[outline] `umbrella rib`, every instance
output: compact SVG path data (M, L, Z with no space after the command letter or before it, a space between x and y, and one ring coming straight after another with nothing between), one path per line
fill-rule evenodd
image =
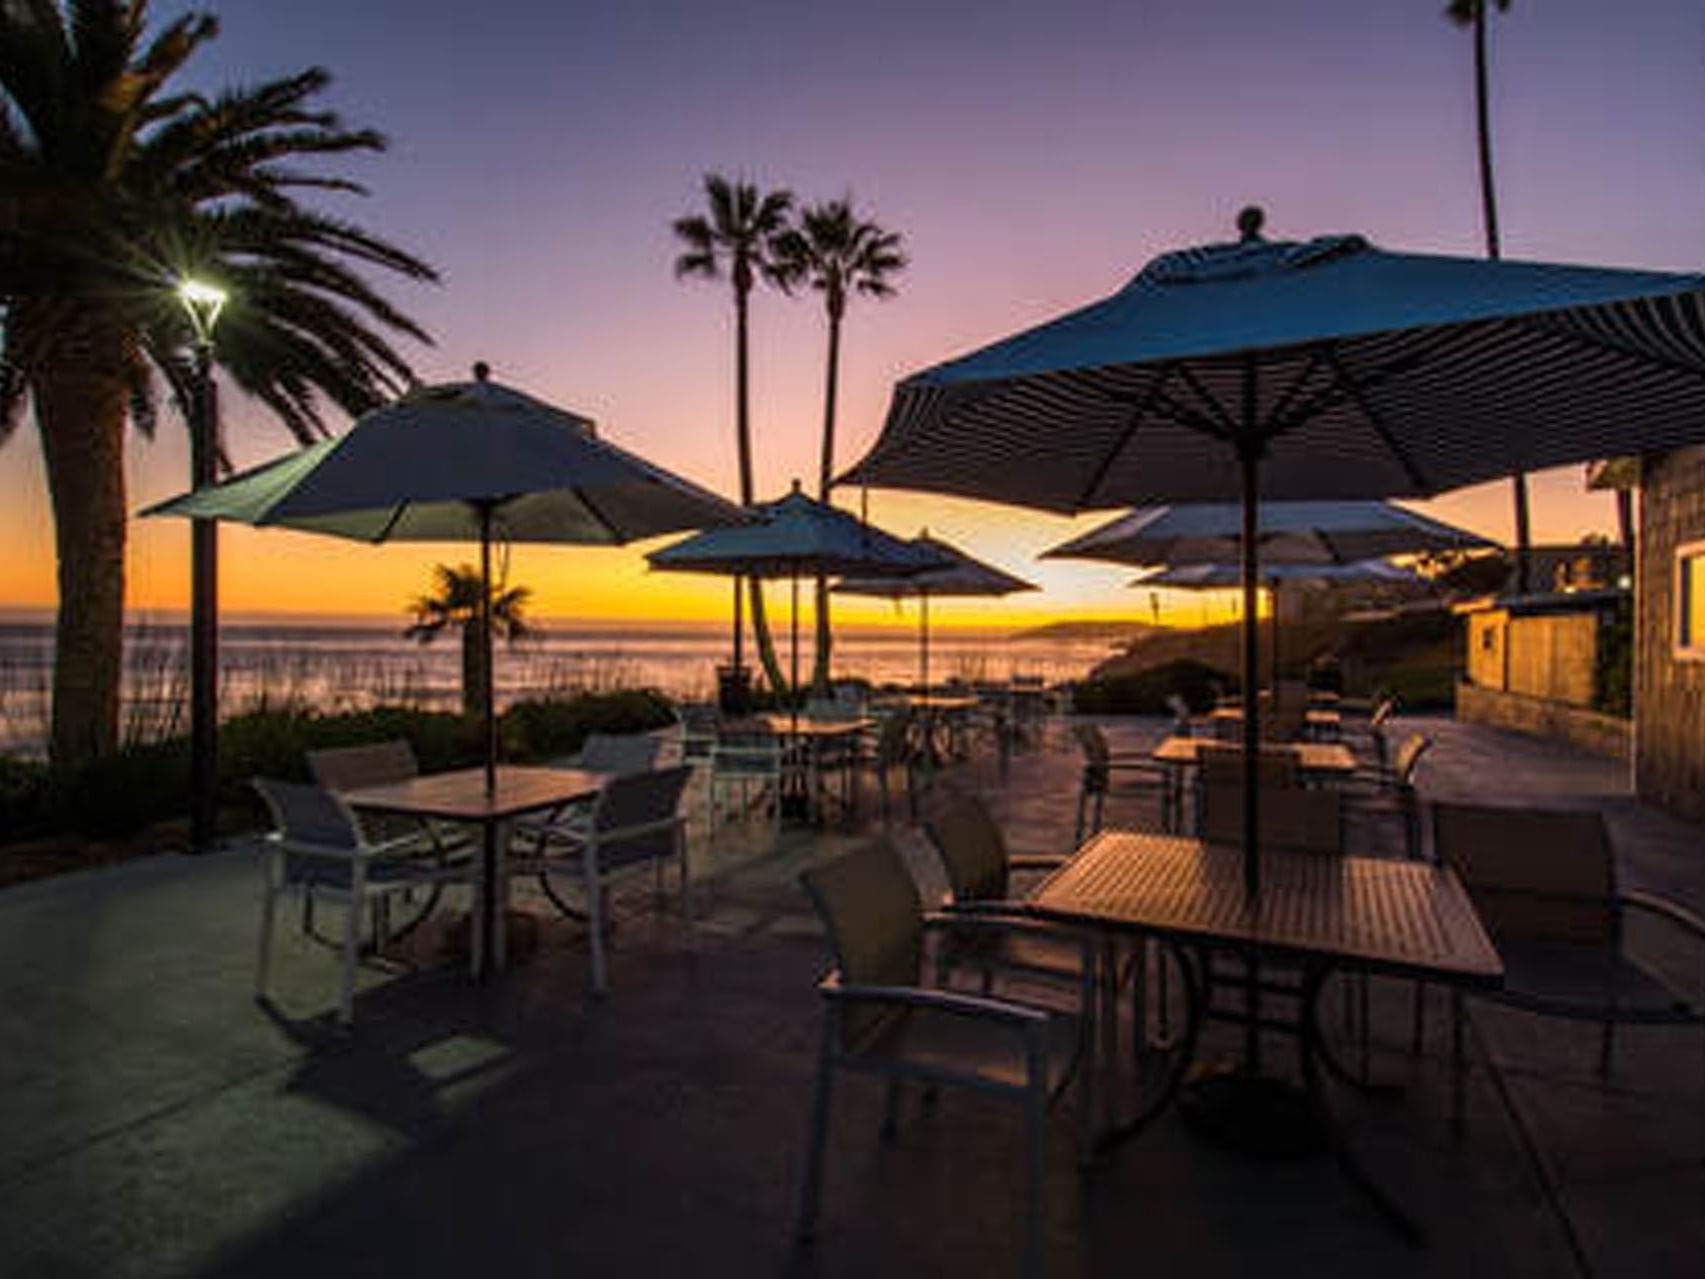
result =
M573 489L575 495L594 519L610 536L615 544L620 545L628 540L621 532L604 514L583 488L577 487Z
M1585 333L1556 324L1554 315L1527 318L1513 317L1508 322L1510 327L1572 342L1598 352L1618 357L1642 369L1655 366L1666 371L1696 377L1702 372L1698 365L1673 358L1634 352L1594 334Z
M386 522L371 540L375 543L380 543L387 540L407 510L409 503L405 501L396 504Z
M1134 436L1143 419L1164 395L1164 385L1174 370L1172 366L1167 366L1154 381L1142 400L1135 405L1111 448L1103 458L1078 498L1076 505L1080 509L1089 505L1097 489Z
M1298 373L1277 401L1269 418L1269 422L1280 422L1284 420L1291 406L1317 370L1325 363L1327 352L1323 346L1315 346L1310 351L1308 361Z
M1234 440L1239 432L1237 424L1207 386L1201 382L1199 378L1187 363L1180 362L1177 366L1178 371L1187 385L1211 412L1210 416L1217 419L1222 432L1221 439Z
M1332 351L1327 357L1335 375L1342 399L1355 404L1413 485L1425 492L1430 486L1411 458L1365 395L1366 388L1358 384L1344 367L1337 353ZM1397 361L1385 368L1369 385L1375 384L1408 369L1400 366L1419 362L1419 356L1411 361ZM1271 433L1277 435L1288 429L1288 425L1281 425ZM1324 397L1319 408L1329 406L1331 397ZM1298 416L1298 424L1312 414Z

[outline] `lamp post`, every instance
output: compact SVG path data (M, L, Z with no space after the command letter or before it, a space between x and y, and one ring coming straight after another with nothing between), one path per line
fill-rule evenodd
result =
M192 526L192 588L190 637L191 765L191 849L195 852L211 851L215 834L217 755L218 669L217 640L217 524L212 519L195 519ZM219 287L189 278L179 284L178 293L194 334L194 364L189 392L192 487L201 488L216 482L217 450L212 383L213 333L227 296Z

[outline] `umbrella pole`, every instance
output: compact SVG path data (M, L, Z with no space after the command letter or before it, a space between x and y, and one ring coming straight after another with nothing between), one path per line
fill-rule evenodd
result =
M929 659L929 596L927 588L920 590L920 676L921 680L920 693L927 696L930 688Z
M483 652L481 701L483 720L485 782L488 795L496 791L496 768L498 749L495 709L491 599L491 544L492 502L482 501L475 504L479 517L481 572L481 593L479 607L479 621Z
M798 607L799 597L799 576L796 568L791 577L790 643L790 680L789 701L792 712L793 734L797 742L798 730L799 651Z

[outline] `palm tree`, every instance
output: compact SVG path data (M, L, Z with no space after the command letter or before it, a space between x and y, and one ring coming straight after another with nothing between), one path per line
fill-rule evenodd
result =
M1473 35L1477 142L1483 223L1487 256L1494 260L1501 258L1501 250L1493 165L1488 80L1487 25L1487 0L1447 0L1446 15L1458 27L1471 28ZM1525 595L1530 589L1531 547L1528 492L1525 472L1517 472L1512 478L1515 524L1517 591ZM1490 0L1501 13L1509 10L1511 0Z
M376 268L418 281L437 278L429 265L360 229L298 204L298 193L361 192L355 184L311 167L320 156L384 150L384 139L310 105L329 79L318 69L210 98L169 88L175 76L218 28L211 15L188 13L147 38L147 0L41 0L0 6L0 297L7 318L0 339L0 442L12 433L30 404L39 431L55 521L58 603L50 756L57 766L73 765L116 747L122 647L126 521L124 442L126 422L152 437L161 385L179 409L187 409L193 385L193 335L172 288L193 272L230 292L217 353L226 380L266 405L303 442L326 433L322 402L354 415L407 385L411 369L382 331L426 340L425 332L373 290L357 268Z
M819 498L827 502L833 475L841 329L849 296L859 294L883 300L895 294L892 278L908 265L899 234L856 216L849 196L803 209L796 224L776 239L776 254L781 271L791 285L802 281L823 295L828 331L824 420L819 478ZM813 687L821 691L828 686L831 639L827 582L819 577L816 592L816 640Z
M490 647L481 629L479 604L482 580L480 573L473 565L452 566L441 564L434 567L435 591L418 597L409 607L416 620L404 630L404 635L426 646L451 627L459 628L462 642L462 707L465 716L476 717L483 715L482 691L487 688L486 670ZM492 584L490 612L494 633L511 644L536 633L523 614L532 591L525 587L506 587L500 582Z
M755 184L709 173L702 180L709 215L688 214L673 221L672 230L685 247L674 263L675 277L728 278L733 288L735 312L736 420L741 503L753 504L754 494L749 409L748 338L749 296L759 279L786 290L789 281L778 270L773 251L775 238L785 229L794 196L784 189L761 193ZM761 581L750 579L752 626L766 678L776 691L786 687L767 624ZM734 628L735 658L738 665L741 629L740 594L736 586Z

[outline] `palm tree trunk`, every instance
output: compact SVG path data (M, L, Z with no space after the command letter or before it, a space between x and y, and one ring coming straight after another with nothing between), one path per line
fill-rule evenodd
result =
M1494 261L1501 258L1501 239L1498 219L1491 135L1487 38L1487 0L1479 0L1474 9L1474 45L1477 142L1483 223L1487 256ZM1531 543L1529 497L1525 473L1518 471L1511 477L1516 549L1516 586L1518 594L1528 594L1531 586Z
M819 499L828 502L833 473L837 400L841 315L831 299L829 310L827 366L825 388L825 409L819 481ZM816 580L816 638L812 680L813 692L821 696L828 692L832 644L829 590L826 579L820 576Z
M93 319L57 339L50 363L28 370L54 515L58 579L58 599L49 756L55 769L71 768L117 749L123 646L126 514L123 450L128 394L120 372L124 365L125 341L121 327ZM35 344L20 340L19 347L31 350Z
M751 436L749 418L748 329L748 291L737 286L735 290L736 316L737 447L742 504L750 505L754 500ZM786 687L768 626L761 581L756 577L749 579L752 630L761 666L772 689L778 691Z

